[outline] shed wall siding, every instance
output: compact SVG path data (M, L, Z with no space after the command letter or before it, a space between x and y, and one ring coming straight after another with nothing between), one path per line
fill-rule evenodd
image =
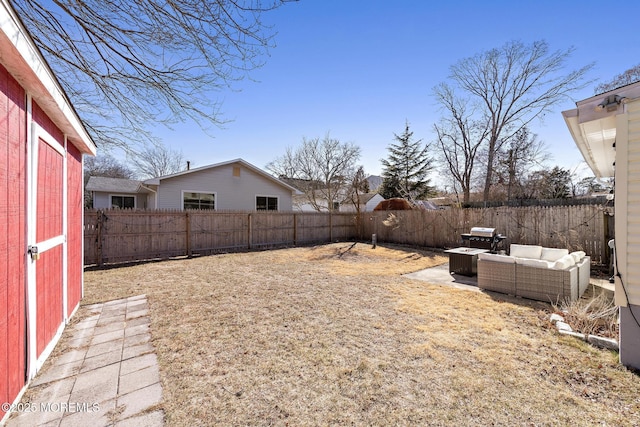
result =
M239 164L230 164L195 172L161 180L158 192L158 209L182 209L183 191L216 193L215 210L256 210L256 195L278 197L279 211L292 211L292 200L291 191L269 180L255 172L242 166L239 177L233 175L233 168Z
M26 230L25 216L26 212L26 96L24 91L10 75L4 67L0 65L0 141L0 374L0 402L12 402L25 384L26 325L25 320L25 262ZM0 421L6 412L0 408Z
M67 165L67 180L68 184L67 189L67 253L68 257L67 264L67 278L68 282L67 293L67 316L70 316L79 304L82 297L83 279L83 232L82 228L83 208L83 178L82 155L80 151L72 144L68 144Z

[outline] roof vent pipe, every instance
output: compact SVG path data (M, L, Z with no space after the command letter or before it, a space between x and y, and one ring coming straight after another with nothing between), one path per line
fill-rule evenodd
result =
M187 160L186 164L187 162L187 171L191 170L190 169L190 161Z

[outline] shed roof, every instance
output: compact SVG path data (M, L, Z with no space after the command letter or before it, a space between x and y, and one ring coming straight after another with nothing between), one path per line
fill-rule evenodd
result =
M0 62L32 97L68 138L82 153L95 155L96 147L77 114L59 82L17 14L7 0L0 0Z

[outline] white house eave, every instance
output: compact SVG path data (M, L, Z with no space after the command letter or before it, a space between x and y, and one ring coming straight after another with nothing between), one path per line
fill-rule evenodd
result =
M616 124L616 120L615 116L609 116L593 120L580 123L578 109L575 109L562 112L563 116L576 145L580 151L586 162L597 178L605 178L614 176Z
M59 83L42 55L31 39L27 31L13 9L6 0L0 0L0 62L30 95L76 147L84 154L96 155L96 147L76 113Z
M625 106L628 102L640 98L640 82L630 84L614 89L577 102L576 108L562 113L574 140L585 160L596 176L600 178L613 177L614 173L616 156L615 149L617 122L617 117L626 111Z

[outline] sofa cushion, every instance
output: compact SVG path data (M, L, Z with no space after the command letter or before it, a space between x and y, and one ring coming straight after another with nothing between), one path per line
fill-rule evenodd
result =
M516 257L522 258L537 259L539 260L541 258L542 250L542 246L530 245L526 245L510 244L510 255Z
M543 260L537 259L526 258L516 257L515 260L516 264L533 267L545 269L551 268L554 263Z
M574 258L575 262L578 262L583 259L586 255L587 254L583 251L575 251L574 253L573 251L570 255Z
M567 269L575 265L575 261L573 256L572 256L568 254L558 260L554 262L552 268L557 269Z
M497 254L485 253L482 253L478 254L478 260L495 261L493 262L511 263L511 264L515 263L515 258L510 256Z
M554 262L558 260L564 256L569 254L568 249L550 248L543 247L542 250L540 259L552 262Z

